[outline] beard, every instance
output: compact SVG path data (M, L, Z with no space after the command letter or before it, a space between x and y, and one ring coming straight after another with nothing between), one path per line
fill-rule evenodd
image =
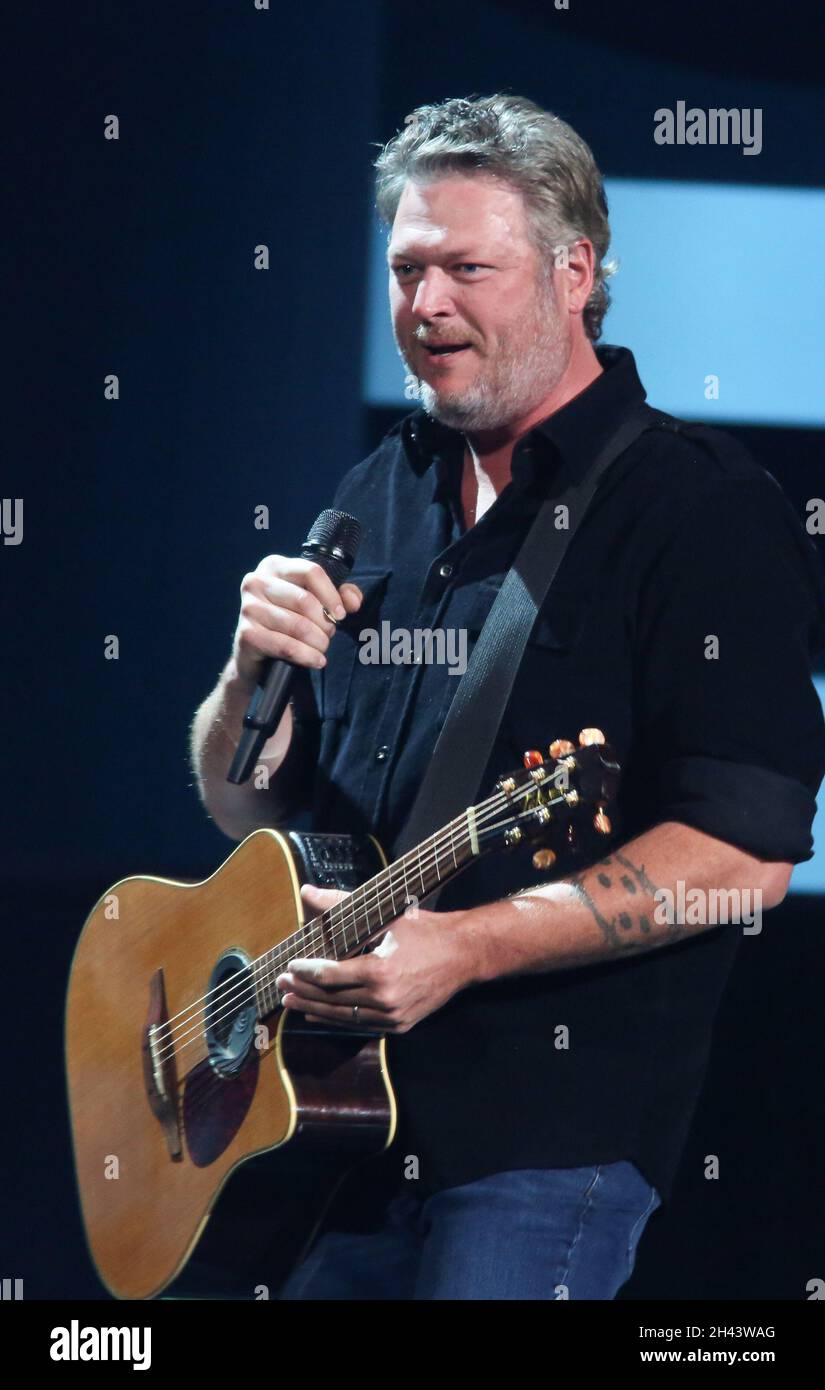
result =
M563 377L572 351L571 341L561 331L552 284L540 287L535 300L521 319L500 332L494 358L480 358L475 377L465 384L452 384L448 379L435 386L417 377L398 343L398 349L407 371L417 378L419 403L428 414L445 425L463 431L500 428L523 417L548 395Z

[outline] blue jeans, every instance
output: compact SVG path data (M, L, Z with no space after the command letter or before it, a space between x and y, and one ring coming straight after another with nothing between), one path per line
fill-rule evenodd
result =
M405 1194L390 1201L382 1229L371 1233L324 1232L281 1290L280 1299L434 1300L612 1299L632 1273L638 1242L652 1212L661 1204L659 1194L629 1161L568 1169L504 1171L424 1198Z

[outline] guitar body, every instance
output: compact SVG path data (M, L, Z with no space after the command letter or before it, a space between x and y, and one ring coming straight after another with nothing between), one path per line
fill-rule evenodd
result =
M209 1265L228 1266L233 1258L249 1298L261 1283L273 1294L307 1247L340 1180L354 1164L387 1148L395 1132L395 1102L387 1072L383 1037L307 1024L303 1016L277 1009L257 1020L250 1045L250 1007L212 1020L201 1002L218 981L236 979L245 961L255 961L304 925L300 882L352 889L387 862L373 837L326 836L259 830L247 837L211 877L197 884L134 876L116 883L97 903L84 926L72 964L66 1015L66 1063L77 1181L90 1251L104 1285L118 1298L154 1298L173 1282L195 1251ZM165 1095L154 1085L148 1027L176 1028L174 1059L156 1051L154 1076L165 1079Z

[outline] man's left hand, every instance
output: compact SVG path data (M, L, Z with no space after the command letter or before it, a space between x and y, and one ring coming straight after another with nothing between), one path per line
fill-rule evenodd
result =
M276 981L286 1009L305 1012L307 1020L383 1033L403 1034L473 981L472 962L468 955L468 943L447 925L461 913L430 913L414 906L407 915L394 919L374 950L345 960L293 958ZM351 895L343 891L301 885L302 902L310 912L321 913ZM352 1006L359 1006L356 1018Z

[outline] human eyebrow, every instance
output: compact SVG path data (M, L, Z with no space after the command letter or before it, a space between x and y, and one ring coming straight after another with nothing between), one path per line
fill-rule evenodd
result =
M451 251L441 254L439 259L445 263L488 264L485 260L473 252L466 250ZM395 264L417 264L421 262L416 259L415 252L407 252L402 250L394 251L388 248L387 257L388 266Z

